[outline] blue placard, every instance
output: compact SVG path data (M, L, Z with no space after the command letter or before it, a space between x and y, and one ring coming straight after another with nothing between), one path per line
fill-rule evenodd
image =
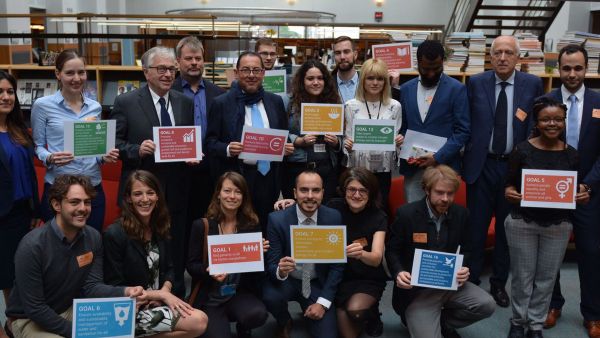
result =
M117 338L134 337L135 323L135 299L127 297L118 297L116 298L76 299L73 302L73 325L72 334L74 338L84 337L88 338L93 337L106 337Z
M434 288L454 290L457 288L456 277L457 272L462 266L463 255L442 252L416 249L413 264L413 270L411 280L412 285Z

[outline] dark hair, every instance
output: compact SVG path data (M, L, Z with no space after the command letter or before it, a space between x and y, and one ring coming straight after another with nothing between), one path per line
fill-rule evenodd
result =
M55 66L56 70L60 72L63 68L66 62L70 61L70 60L79 58L80 59L85 63L85 61L82 57L78 52L77 50L73 49L65 49L57 56L55 62Z
M32 144L32 138L28 132L18 98L17 91L17 82L15 78L7 72L0 70L0 80L7 80L13 88L15 101L14 102L13 108L6 118L7 131L10 138L21 145L28 146Z
M444 46L437 40L425 40L418 46L417 53L417 60L420 61L424 57L428 60L432 61L437 59L439 56L443 60L445 56Z
M258 52L260 46L265 45L276 47L277 45L275 41L270 38L262 38L258 40L257 41L255 45L255 52Z
M534 101L533 108L533 113L532 118L535 126L537 125L540 112L546 108L551 107L556 107L564 111L564 116L566 117L567 110L567 106L561 102L558 101L550 97L542 96ZM539 136L540 134L537 128L533 128L531 134L531 138ZM564 134L564 129L563 132Z
M334 45L346 41L350 41L352 48L353 51L356 50L356 44L350 37L346 36L340 36L336 38L335 37L333 44Z
M295 179L294 188L296 188L298 184L299 178L302 175L318 175L321 180L322 184L322 188L324 188L324 183L322 178L318 172L312 169L305 169L297 175Z
M146 185L156 193L158 198L155 206L151 214L149 226L152 230L153 235L157 235L160 239L166 239L170 237L169 233L170 225L170 218L166 204L166 200L162 191L159 181L155 175L148 171L142 170L136 170L130 174L125 182L123 195L123 199L121 207L121 223L125 232L130 237L144 243L144 233L146 228L132 204L130 200L134 183L138 181Z
M249 56L254 56L258 58L259 58L261 65L262 68L264 68L264 64L262 60L262 57L257 53L253 51L245 51L240 54L236 63L236 69L239 69L242 58Z
M367 208L376 207L380 207L381 205L379 190L379 183L376 176L370 171L365 168L359 167L353 167L345 171L339 178L339 186L343 196L346 197L346 189L349 183L353 181L357 181L368 190L368 201L366 206Z
M563 47L562 47L559 53L558 59L559 65L561 64L561 60L564 53L565 54L570 55L575 53L580 52L583 54L586 68L588 65L588 55L587 51L582 45L576 44L569 44Z
M313 68L316 68L320 70L323 76L324 86L322 93L317 98L316 102L321 103L341 103L340 98L335 86L334 79L327 70L326 66L319 61L312 59L305 62L297 71L292 81L292 98L291 102L292 112L299 115L300 113L301 103L306 102L313 102L304 86L304 80L308 71Z
M54 200L60 203L66 196L71 186L76 185L80 185L91 200L96 197L96 191L94 187L91 182L89 177L82 175L69 175L65 174L57 176L48 191L48 200L51 206Z
M237 227L242 230L254 228L259 222L258 217L253 208L249 189L246 180L240 173L229 171L221 175L217 182L212 198L207 211L206 216L209 219L213 219L219 222L223 221L225 217L220 204L219 196L225 180L228 179L242 192L242 202L237 214Z

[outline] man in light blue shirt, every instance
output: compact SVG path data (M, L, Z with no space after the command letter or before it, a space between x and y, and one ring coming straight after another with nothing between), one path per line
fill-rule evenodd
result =
M354 98L359 78L357 71L353 68L357 58L357 52L355 43L349 36L341 36L335 39L333 47L334 51L334 56L336 64L336 68L333 73L335 77L339 95L344 103Z

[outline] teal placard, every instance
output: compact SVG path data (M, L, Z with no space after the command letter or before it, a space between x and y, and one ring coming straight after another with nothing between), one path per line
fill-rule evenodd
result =
M355 124L354 139L355 144L387 145L394 144L394 140L395 134L393 125L388 126Z
M107 146L108 123L104 121L98 122L90 122L74 123L73 128L73 144L74 148L73 150L74 156L88 156L108 153Z
M286 74L284 70L272 70L270 71L266 71L263 80L263 86L264 90L269 92L276 93L286 93Z

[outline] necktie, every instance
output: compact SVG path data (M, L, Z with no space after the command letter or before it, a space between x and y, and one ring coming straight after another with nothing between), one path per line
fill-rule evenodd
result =
M305 263L302 267L302 294L304 298L309 298L309 297L311 293L311 283L310 285L311 277L311 273L310 273L313 267L313 264L309 263ZM315 224L311 218L310 217L305 219L306 220L302 223L305 225L313 225Z
M172 126L171 120L167 109L165 104L165 100L162 96L158 101L161 107L161 126Z
M578 148L578 144L579 134L578 135L579 118L577 101L577 97L574 95L570 95L569 98L570 103L570 107L568 111L567 132L567 144L571 146L576 149Z
M262 119L261 114L256 103L254 103L251 107L252 126L256 128L264 128L264 125ZM267 175L270 170L270 162L268 161L262 160L258 160L257 163L258 170L263 176Z
M497 102L494 118L494 129L493 134L492 149L493 153L498 154L504 154L506 148L507 136L507 115L508 109L507 98L505 88L510 83L506 82L500 82L501 90L498 97Z

